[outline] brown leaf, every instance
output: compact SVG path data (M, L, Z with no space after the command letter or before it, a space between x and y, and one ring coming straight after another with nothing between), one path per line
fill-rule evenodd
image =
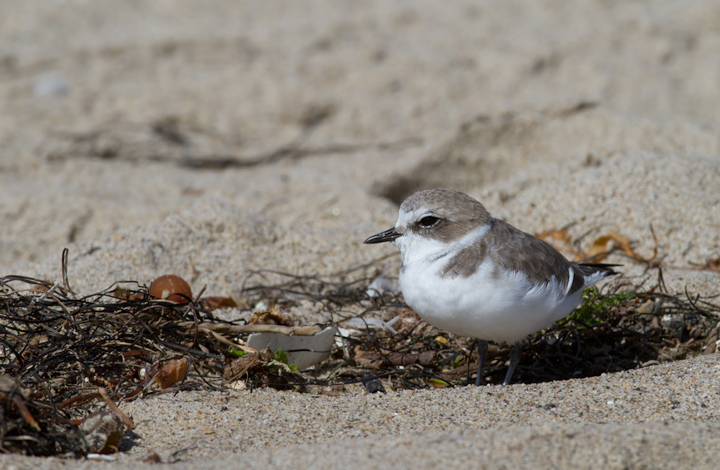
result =
M40 284L35 284L28 290L31 292L43 294L49 291L51 289L50 288L44 285Z
M165 389L170 387L175 384L184 380L187 372L188 364L187 356L180 359L176 359L165 362L162 366L160 366L154 375L151 369L151 377L155 376L155 381L159 384L161 389Z
M263 311L254 312L252 317L248 323L252 325L262 324L267 325L271 325L294 326L296 323L294 319L283 316L278 309L272 307Z
M128 297L128 300L137 301L145 300L146 296L147 295L141 292L137 292L137 293L130 294Z
M593 243L588 251L583 258L591 258L595 262L599 262L603 260L607 257L608 252L607 247L607 243L613 239L608 235L604 235L597 238Z
M630 245L630 240L625 236L619 234L613 230L609 230L608 234L598 237L592 244L588 252L584 255L582 259L592 258L592 262L599 262L605 259L611 251L607 247L608 242L612 241L616 242L619 248L629 257L645 261L649 261L633 251Z
M720 258L716 258L714 259L708 259L705 264L705 268L714 271L720 272Z
M556 229L534 234L535 236L541 239L546 240L551 239L563 242L569 244L573 244L568 234L568 228L558 230Z
M213 296L209 296L211 297L206 297L200 300L200 304L205 308L211 311L221 308L235 308L238 306L234 299L229 297Z
M131 295L132 296L137 294L134 294L128 289L120 287L116 287L113 291L112 294L114 297L122 299L131 299ZM144 297L144 294L141 294L141 298Z
M235 380L247 372L257 367L264 364L268 361L268 357L260 352L256 354L250 354L233 360L225 367L223 375L225 377L233 377L230 381Z
M619 234L612 230L609 231L609 236L618 243L620 247L627 256L638 259L645 260L643 257L634 252L630 246L630 242L628 238L624 236Z

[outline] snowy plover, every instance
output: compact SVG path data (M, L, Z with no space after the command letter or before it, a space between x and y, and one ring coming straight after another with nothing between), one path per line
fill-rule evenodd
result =
M610 268L614 265L570 262L546 242L491 216L482 204L462 192L446 189L433 189L415 193L402 203L395 227L370 237L364 243L368 244L390 242L401 251L402 263L399 280L404 299L424 320L437 327L458 335L478 338L479 364L476 385L481 384L483 364L486 358L488 341L502 341L513 344L510 363L504 383L508 384L520 358L521 340L571 313L579 303L584 288L617 273Z

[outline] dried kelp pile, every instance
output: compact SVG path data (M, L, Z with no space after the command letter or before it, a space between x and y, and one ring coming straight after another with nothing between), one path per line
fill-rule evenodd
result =
M514 377L514 382L531 383L587 377L682 359L699 354L711 354L718 350L720 323L720 296L702 298L688 294L670 296L665 289L660 268L658 283L652 288L640 288L620 278L604 286L602 290L593 287L586 290L581 306L567 318L527 339L524 344L521 360ZM370 279L363 279L351 284L291 276L287 282L271 286L261 286L251 289L262 293L258 297L287 302L300 298L309 298L322 304L340 328L352 321L355 333L342 335L343 347L336 350L325 366L333 371L330 375L314 372L313 376L324 379L309 382L320 384L340 384L355 380L366 382L369 375L388 378L394 388L418 388L455 386L473 383L478 361L474 340L442 332L426 323L402 302L402 298L391 292L378 296L368 296L367 286ZM510 346L490 344L484 379L489 383L501 384L506 372Z
M119 283L97 293L81 296L71 291L64 264L61 284L19 276L0 277L0 371L3 375L0 390L0 450L35 455L70 454L83 455L92 450L79 425L102 404L122 418L127 428L134 425L115 405L131 399L192 388L212 390L228 386L263 387L336 394L352 383L363 383L369 391L380 391L384 385L394 389L458 386L470 383L478 363L472 340L447 334L423 322L392 290L369 290L370 277L346 281L349 271L328 279L271 273L278 282L264 284L262 273L251 277L242 292L242 299L202 298L202 293L184 304L150 297L147 287L130 282ZM657 288L639 292L627 283L617 282L600 291L587 290L583 305L571 317L528 339L514 380L527 383L597 375L716 351L720 310L717 299L670 295ZM284 350L256 351L245 343L248 333L271 332L308 336L327 326L337 326L336 342L327 360L308 370L296 370ZM286 314L301 302L310 302L329 319L324 325L296 325ZM502 345L490 349L486 381L499 384L505 372L507 356ZM219 305L254 311L251 321L226 321L212 313Z
M0 377L4 385L0 391L0 399L4 405L0 433L0 449L33 455L49 455L71 453L81 455L104 450L106 441L95 447L89 445L92 429L81 432L89 411L97 406L93 401L100 398L131 430L135 425L116 406L116 401L141 395L151 384L166 388L184 380L189 362L188 350L194 354L221 357L202 350L202 338L194 340L198 335L183 329L182 321L188 319L193 323L198 314L192 307L183 309L169 301L150 301L146 289L111 289L85 297L76 296L68 287L40 280L17 276L0 277ZM191 338L188 346L172 343L182 337ZM129 300L133 292L139 295L136 300ZM202 375L213 375L204 370Z

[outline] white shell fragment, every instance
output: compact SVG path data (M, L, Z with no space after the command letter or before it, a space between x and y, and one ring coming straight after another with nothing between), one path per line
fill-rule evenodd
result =
M378 277L367 287L366 293L368 297L374 297L381 296L385 293L389 293L398 294L400 290L399 282L395 279L391 279L386 277Z
M288 364L295 364L299 370L306 369L323 361L330 355L334 343L335 327L328 327L314 335L308 336L292 335L288 335L280 333L256 333L249 335L247 345L257 350L263 350L267 348L274 352L279 348L287 352Z
M340 323L339 326L344 329L351 329L365 331L368 329L383 329L393 334L397 333L392 326L399 320L399 316L398 316L387 322L386 322L378 318L371 318L354 317Z

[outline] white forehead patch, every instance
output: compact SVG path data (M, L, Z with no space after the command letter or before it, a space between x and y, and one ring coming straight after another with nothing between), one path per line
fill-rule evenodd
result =
M395 229L406 228L413 223L418 220L422 217L426 215L430 215L431 213L430 209L426 206L422 206L410 212L407 212L401 209L399 212L399 216L397 222L395 226Z

